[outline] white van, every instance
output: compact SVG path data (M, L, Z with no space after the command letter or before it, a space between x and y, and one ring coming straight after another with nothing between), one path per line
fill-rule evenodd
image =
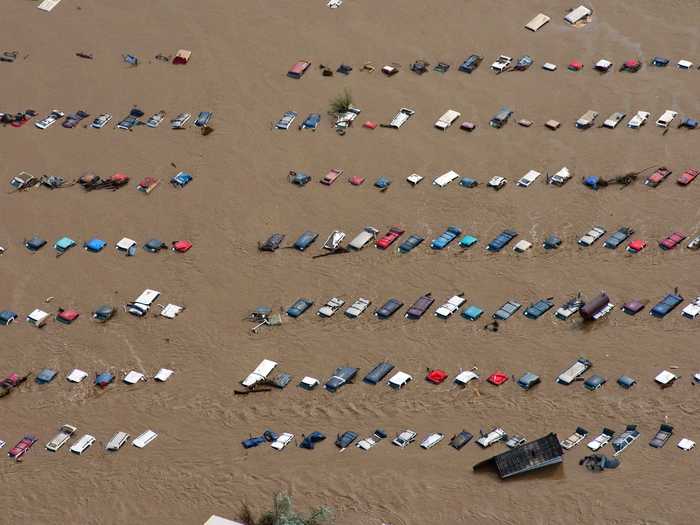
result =
M435 127L443 131L445 131L462 115L458 112L450 109L445 112L435 123Z
M152 304L159 296L161 292L151 289L146 289L132 302L126 305L127 310L130 314L141 317L147 314Z
M455 172L451 170L450 171L438 177L433 180L433 184L440 187L444 187L456 179L460 178L460 175Z
M410 382L414 378L405 372L399 371L390 378L388 382L388 385L396 389L400 389Z
M70 451L79 455L80 455L84 452L89 448L90 448L95 441L95 437L88 434L86 434L79 439L72 447L71 445Z
M143 448L156 438L159 435L151 430L147 430L132 441L132 444L138 448Z
M266 379L267 377L278 364L279 363L267 359L263 359L260 364L240 383L247 388L252 388L257 383Z
M659 118L656 122L656 125L663 128L667 128L677 115L677 112L670 110L666 110Z
M109 441L106 446L106 450L111 451L118 451L126 442L130 437L127 433L119 431L115 433Z

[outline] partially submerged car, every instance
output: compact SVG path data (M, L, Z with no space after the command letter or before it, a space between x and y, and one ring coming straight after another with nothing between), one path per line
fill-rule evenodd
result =
M408 108L400 108L399 112L394 116L390 123L385 126L395 129L399 129L401 127L415 114L415 110Z
M321 307L317 313L321 317L327 318L332 316L345 304L344 300L336 297L332 297L334 298L329 299L326 304Z
M297 62L291 67L287 73L287 76L294 79L300 79L304 75L311 65L311 62L303 60Z
M391 298L375 311L375 316L381 319L387 319L394 315L403 305L403 302L395 298Z
M604 227L599 226L595 226L590 230L578 240L578 244L585 247L591 246L593 244L601 237L607 232Z
M154 301L160 296L160 292L152 289L145 289L134 301L127 303L126 308L127 312L138 317L142 317L146 315Z
M616 128L619 123L625 118L626 114L623 112L614 112L604 121L603 126L604 127L612 129Z
M395 445L401 448L404 448L414 441L417 435L415 431L408 429L401 432L396 436L392 442Z
M440 306L436 310L434 315L442 319L446 319L452 316L466 301L462 294L453 296Z
M522 305L514 300L509 300L500 307L493 315L493 319L504 321L508 319L520 309Z
M641 434L637 429L637 425L627 425L626 430L621 434L615 437L611 441L611 446L613 450L613 456L617 456L619 455L636 440L638 439Z
M557 383L566 385L570 384L589 369L592 365L591 361L585 358L579 358L557 377Z
M497 191L503 188L507 184L507 180L505 177L499 176L494 176L488 181L487 186L488 187L492 188Z
M434 299L430 293L427 293L418 298L415 302L407 311L405 315L407 319L417 320L421 318L425 313L432 305L434 303Z
M627 240L634 232L634 230L628 227L621 227L609 237L604 241L604 246L609 249L615 249Z
M66 118L62 124L63 127L70 129L76 127L81 121L89 116L87 112L80 110L76 112L69 114Z
M627 125L628 127L633 129L637 129L644 125L650 116L650 113L646 111L638 111L629 121Z
M359 368L349 367L340 367L335 370L333 376L325 383L324 388L330 392L336 392L344 385L351 382L357 374Z
M491 128L492 127L499 129L503 127L508 121L510 117L513 113L513 111L507 107L502 107L492 118L490 121Z
M502 232L494 239L487 245L486 250L493 252L499 252L513 240L518 234L513 230L506 229Z
M35 122L35 126L40 129L44 130L53 125L54 123L65 115L65 113L59 110L53 109L45 118L37 122Z
M686 186L695 180L700 174L700 170L690 168L686 170L678 177L677 182L679 185Z
M347 431L342 434L339 434L336 439L335 444L339 449L343 450L348 447L357 439L358 435L356 432L351 431Z
M525 317L532 319L537 319L549 310L555 305L550 297L546 299L542 299L536 302L531 304L523 313Z
M385 249L392 245L397 239L405 233L405 230L399 227L394 226L381 238L376 242L376 247L380 249Z
M275 124L275 129L288 130L291 125L298 115L298 113L293 111L286 111L282 116Z
M491 68L494 71L499 74L507 70L510 66L512 62L512 57L504 55L500 55L496 61L492 63Z
M25 435L14 447L9 450L8 456L16 460L18 460L25 455L38 440L35 436L31 435Z
M684 233L680 232L674 232L663 239L659 242L659 246L664 250L671 250L684 241L687 237Z
M371 304L371 300L363 298L359 298L349 307L344 312L346 316L352 318L356 318L360 316Z
M650 315L659 318L663 318L683 302L683 297L675 292L665 295L650 311Z
M496 427L489 432L480 436L476 442L483 448L487 448L496 443L507 439L507 435L505 431L500 427Z
M645 181L645 185L652 187L656 187L662 183L668 176L672 174L672 171L665 167L661 167L652 174L647 177Z
M293 318L297 318L300 316L314 304L313 300L308 299L304 298L300 298L287 309L287 315Z
M433 433L429 435L421 442L420 447L426 450L432 448L444 439L444 433Z
M348 243L348 247L356 250L360 250L373 240L375 239L379 232L379 230L371 226L367 226L356 236Z
M459 71L471 74L479 66L483 59L480 55L472 54L459 66Z

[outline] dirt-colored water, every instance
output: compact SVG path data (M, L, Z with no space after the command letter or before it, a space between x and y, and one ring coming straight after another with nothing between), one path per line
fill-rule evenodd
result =
M40 439L22 463L0 461L2 523L203 523L211 513L234 517L243 500L262 511L277 491L288 491L301 507L324 503L337 509L339 524L498 523L683 523L697 517L697 454L675 448L680 437L700 438L697 394L689 379L698 370L697 323L680 317L680 308L661 321L648 316L650 306L677 286L688 302L698 294L697 253L683 248L662 253L656 242L673 231L699 235L698 181L684 189L673 182L684 169L699 166L696 134L673 128L665 135L653 123L666 108L697 118L699 72L647 67L653 55L698 61L696 30L700 9L694 2L597 2L592 23L577 30L563 23L568 2L349 0L333 11L320 0L91 2L64 0L52 13L42 13L29 0L10 0L4 6L0 50L19 50L17 63L2 63L2 112L35 108L41 118L53 108L115 115L106 129L2 128L0 182L24 171L73 179L90 170L102 176L126 172L132 184L116 192L84 192L78 187L0 195L1 307L20 312L20 321L2 329L2 374L57 368L60 377L48 385L27 384L1 401L3 453L29 432ZM472 471L473 464L503 449L502 444L485 451L471 443L459 453L443 443L431 451L382 443L367 454L353 447L339 455L332 442L337 432L415 429L421 439L430 432L484 431L496 425L533 439L554 431L563 439L580 424L596 435L605 425L619 432L635 422L643 436L623 454L621 468L596 475L577 465L588 450L582 445L567 454L563 466L508 482ZM331 296L372 298L375 307L393 295L408 304L429 290L439 303L460 291L489 315L510 297L526 304L551 295L559 305L578 291L589 297L605 289L619 308L593 326L555 320L549 313L536 322L518 314L493 334L461 318L377 321L370 312L354 321L340 315L322 321L314 311ZM385 231L396 223L428 240L408 256L369 247L359 253L312 259L322 248L259 254L255 245L274 232L286 232L289 243L308 228L324 237L336 227L353 236L368 224ZM324 381L341 365L359 366L361 377L382 358L416 377L402 392L357 382L332 395L320 388L309 393L293 385L306 374ZM213 134L141 127L126 133L113 128L135 103L149 114L214 111ZM160 300L188 307L177 319L133 318L122 311L105 326L90 322L89 311L106 302L122 306L148 287L162 291ZM171 369L177 371L168 383L114 384L103 391L64 380L74 366L90 372ZM585 175L612 176L652 165L668 165L674 175L655 190L638 183L625 189L586 190L579 181ZM596 223L611 231L628 224L650 247L634 256L596 246L579 250L575 240ZM284 390L236 397L233 389L264 358L273 359L296 379ZM482 374L537 372L544 382L527 393L513 383L458 390L449 383L459 369L476 366ZM244 451L240 440L268 429L299 435L320 429L330 437L312 452L291 446L279 453L266 446ZM305 316L253 335L243 317L256 306L287 307L300 296L317 301ZM139 241L189 239L195 246L188 254L118 256L112 246L124 235ZM614 111L653 113L645 128L575 130L573 122L589 108L600 112L599 123ZM554 384L556 375L583 354L609 382L597 392ZM326 115L329 100L347 87L363 114L345 137L335 134ZM63 422L95 436L98 442L83 456L43 448ZM431 179L451 169L485 183L493 174L510 180L504 191L430 186ZM451 224L480 238L472 250L431 251L427 243ZM271 131L271 124L286 110L324 114L319 131ZM529 253L486 254L485 243L506 227L535 244ZM52 321L39 331L22 320L35 307L54 313L59 306L77 308L83 315L69 327ZM103 444L119 429L135 436L150 427L160 435L150 446L105 453ZM56 259L50 245L64 234L83 242L95 234L111 242L102 254L90 254L77 248ZM541 178L527 190L514 183L530 169L552 174L565 164L575 176L563 189L549 186ZM537 61L529 71L495 76L487 67L500 53L515 57L528 53ZM476 132L437 131L432 124L449 107L478 124ZM401 106L417 112L400 131L360 128L365 119L386 123ZM417 58L453 64L448 74L413 75L407 66ZM358 68L370 59L377 66L396 61L404 66L396 77L362 73ZM665 449L652 449L646 444L664 420L677 430ZM190 64L177 67L152 58L184 47L193 51ZM501 130L489 128L488 119L504 104L514 109L514 120ZM682 377L671 389L659 390L652 377L671 366ZM301 81L285 77L286 70L298 59L310 59L314 66ZM425 368L443 367L452 377L440 387L423 382ZM472 76L457 72L458 64L474 51L486 59ZM652 302L636 318L623 314L618 306L634 297ZM322 77L316 66L353 64L351 76ZM136 192L135 183L147 175L165 180L150 196ZM179 169L193 173L194 181L179 192L166 183ZM35 233L50 241L43 251L30 255L21 242ZM541 10L553 20L536 34L521 27ZM291 169L309 173L315 180L302 189L286 183ZM330 167L344 168L345 177L329 188L317 182ZM637 74L617 73L617 66L631 57L646 62ZM559 250L544 252L540 243L551 232L565 240ZM601 57L614 61L614 71L600 76L590 66ZM638 379L637 387L623 391L614 382L623 373ZM394 182L383 194L370 185L382 174ZM133 69L121 61L122 52L137 55L142 63ZM427 179L412 189L403 179L415 171ZM574 58L587 64L580 73L565 70ZM549 118L564 123L556 133L542 127ZM352 174L368 177L359 188L346 183ZM540 69L544 60L560 65L554 74ZM521 117L536 122L527 130L514 124ZM77 58L75 52L93 52L94 60Z

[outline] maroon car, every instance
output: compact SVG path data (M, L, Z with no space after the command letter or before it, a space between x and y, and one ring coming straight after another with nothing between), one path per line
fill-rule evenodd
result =
M8 456L17 460L18 460L31 449L31 448L38 440L35 436L31 435L25 435L23 439L16 444L8 453Z
M427 293L418 298L414 304L409 308L405 316L406 318L415 320L420 319L427 310L433 305L434 299L430 293Z
M664 181L672 172L672 171L665 167L661 167L655 172L651 175L646 178L645 184L651 187L656 187Z
M670 250L674 248L684 240L685 240L687 236L680 232L673 232L673 233L659 242L660 247L665 250Z
M688 185L700 175L700 171L695 169L689 168L680 175L677 180L677 184L685 186Z
M405 233L405 230L395 226L390 229L383 237L378 240L376 244L377 248L381 249L385 249L395 242L399 237Z

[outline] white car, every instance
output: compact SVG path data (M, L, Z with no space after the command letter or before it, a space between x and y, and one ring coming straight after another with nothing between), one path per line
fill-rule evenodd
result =
M414 441L416 437L417 433L413 430L407 429L397 435L395 439L391 442L395 445L399 446L400 448L404 448Z
M571 173L567 167L563 167L549 179L549 184L557 186L562 186L571 179Z
M449 318L452 315L467 301L462 295L455 295L448 299L447 302L438 307L435 312L435 315L440 318L445 319Z
M71 446L70 451L79 455L80 455L84 452L89 448L90 448L95 441L95 437L87 434L82 436L78 441Z
M446 131L461 115L460 113L454 110L449 109L435 122L434 126L442 131Z
M402 388L406 385L411 381L412 381L413 377L405 372L399 371L390 378L388 382L389 386L397 390Z
M528 187L542 174L534 170L529 170L524 176L519 179L517 185L523 187Z
M184 129L185 124L190 120L191 116L189 113L179 113L175 118L170 121L171 129Z
M426 449L432 448L445 438L443 433L432 433L424 439L420 446L421 448Z
M461 386L466 386L470 381L479 379L479 376L475 372L470 370L471 371L461 371L455 378L453 382Z
M112 114L104 113L106 114L101 114L96 117L93 121L91 125L92 128L99 129L103 128L112 118Z
M507 439L507 435L505 431L501 428L495 428L487 434L481 436L477 441L477 442L482 448L486 448L497 442L502 440Z
M363 298L359 298L349 307L345 311L345 315L351 318L358 318L371 304L371 300Z
M391 128L398 129L404 124L415 114L415 110L408 108L400 108L399 112L394 116L392 120L387 126Z
M65 424L60 427L58 434L54 437L51 440L46 446L47 449L54 452L58 451L70 438L77 430L77 428L71 425Z
M159 296L160 292L155 290L147 289L132 302L126 305L127 312L138 317L142 317L147 314L152 304Z
M46 129L55 123L58 119L62 118L65 114L64 112L54 109L53 109L48 116L41 120L37 122L35 122L35 126L40 129Z
M690 319L695 319L700 313L700 297L697 297L689 304L682 310L682 315Z
M499 190L504 187L507 183L507 179L505 177L497 176L493 176L489 181L487 185L487 186L496 189L494 190Z
M585 247L591 246L593 244L601 237L606 233L605 229L599 226L595 226L578 240L578 244Z
M644 125L650 116L651 114L646 111L638 111L629 121L627 125L630 128L637 129Z
M344 300L339 298L333 297L323 306L319 309L318 314L321 317L327 318L333 316L336 312L339 309L345 304Z
M278 364L277 362L267 359L263 359L260 364L240 383L247 388L252 388L258 383L265 380Z
M623 112L614 112L604 121L603 126L608 128L613 129L625 118L626 114Z
M374 240L379 232L379 230L370 226L366 226L363 231L356 236L348 243L348 247L356 250L360 250L373 240Z
M157 433L151 430L146 430L132 441L132 445L138 448L143 448L146 446L159 436Z
M498 59L491 65L491 69L497 73L501 73L507 69L511 65L512 61L512 57L504 55L500 55Z
M165 118L166 112L161 110L157 113L153 115L147 120L146 125L151 128L157 128Z
M271 442L271 447L276 450L280 450L280 451L284 448L294 439L294 435L290 433L282 433L272 444Z

